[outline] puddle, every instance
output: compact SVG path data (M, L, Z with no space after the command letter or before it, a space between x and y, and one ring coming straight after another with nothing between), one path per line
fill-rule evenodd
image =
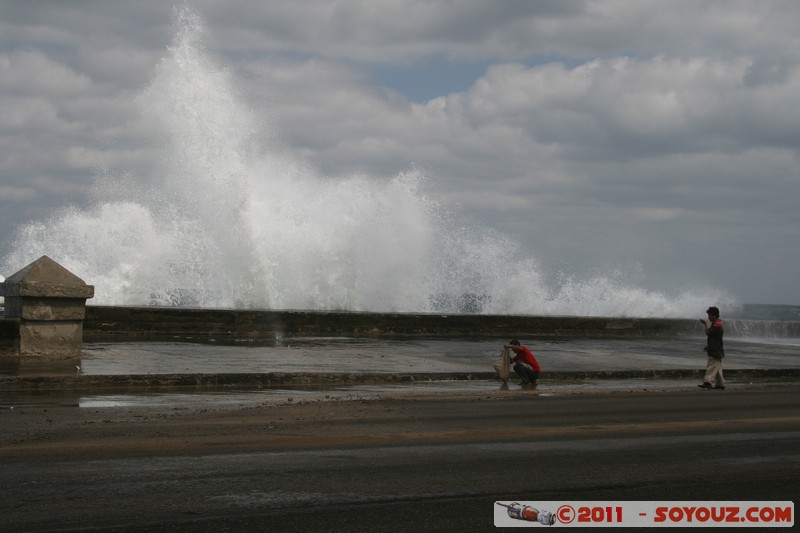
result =
M181 409L211 407L239 406L244 405L253 405L263 402L263 393L254 392L250 393L239 393L220 393L186 394L173 393L157 394L124 394L86 395L79 398L77 406L83 408L98 408L145 407Z

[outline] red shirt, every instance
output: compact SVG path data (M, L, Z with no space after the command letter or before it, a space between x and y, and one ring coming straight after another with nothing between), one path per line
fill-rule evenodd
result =
M516 346L512 345L511 348L516 354L511 360L515 362L520 361L524 362L530 365L535 372L541 373L541 369L538 362L530 350L525 346Z

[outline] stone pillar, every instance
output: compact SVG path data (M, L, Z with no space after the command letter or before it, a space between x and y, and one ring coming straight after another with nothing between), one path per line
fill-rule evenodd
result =
M0 286L0 292L5 298L5 318L19 319L19 356L38 356L42 359L51 360L78 358L81 352L86 299L94 297L94 288L48 257L42 257L6 279Z

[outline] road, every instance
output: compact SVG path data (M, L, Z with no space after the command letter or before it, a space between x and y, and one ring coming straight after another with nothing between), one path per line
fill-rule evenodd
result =
M72 530L151 531L493 531L494 501L704 500L798 501L800 462L800 383L719 391L686 390L655 392L597 393L554 396L521 393L325 403L171 415L124 413L118 421L109 410L32 409L0 415L4 435L0 449L1 530L14 532Z

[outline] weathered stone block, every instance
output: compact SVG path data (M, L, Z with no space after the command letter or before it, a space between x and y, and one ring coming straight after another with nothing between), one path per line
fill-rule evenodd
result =
M52 321L67 320L83 320L85 317L85 299L47 298L27 298L25 306L21 309L19 317L26 320Z
M8 319L0 318L0 357L12 355L17 355L19 352L19 319Z
M5 297L5 318L19 320L18 351L19 356L35 356L56 360L79 356L83 342L82 333L86 299L94 296L94 288L48 257L44 256L7 278L0 286L0 294Z
M6 301L5 310L5 317L19 317L28 304L35 305L38 299L59 299L84 300L94 296L94 288L47 256L42 257L24 268L8 277L0 286L0 295L4 296Z
M79 356L82 346L82 321L77 321L20 321L19 348L20 355L29 355L46 356L54 359Z
M20 316L22 309L22 299L17 296L6 296L5 301L4 316L11 318L17 318ZM4 284L0 284L1 287Z

